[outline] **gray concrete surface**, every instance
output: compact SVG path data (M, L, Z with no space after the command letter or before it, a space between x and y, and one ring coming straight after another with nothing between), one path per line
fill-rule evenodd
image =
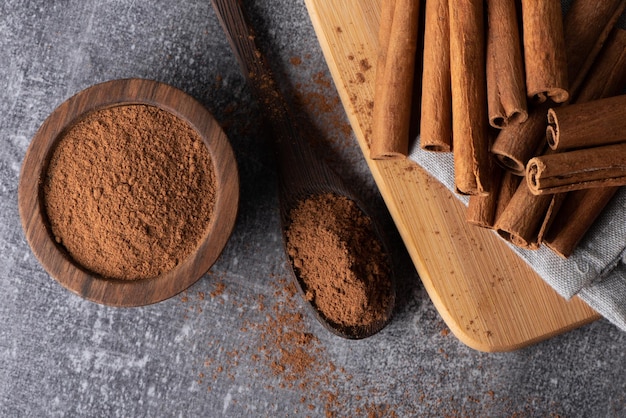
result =
M4 0L0 5L0 369L0 416L166 416L442 416L537 416L626 417L626 336L606 321L600 321L513 353L481 353L464 346L449 332L427 296L396 232L392 237L400 298L393 322L377 336L361 341L348 341L331 335L308 315L300 299L285 290L286 271L279 233L274 164L266 145L257 106L252 101L208 0L81 0ZM95 83L121 77L141 77L159 80L183 89L206 105L224 126L236 152L243 184L238 223L224 253L209 273L187 291L164 302L140 308L118 309L90 303L68 292L47 275L32 254L22 232L17 205L17 189L20 166L32 136L50 112L71 95ZM330 163L373 204L382 222L393 231L392 223L349 129L328 73L302 0L256 0L244 2L284 89L301 111L297 116L318 149L323 150ZM299 344L288 339L297 330L315 336L309 344ZM277 320L287 313L303 313L280 326ZM290 361L297 357L306 361L298 366Z

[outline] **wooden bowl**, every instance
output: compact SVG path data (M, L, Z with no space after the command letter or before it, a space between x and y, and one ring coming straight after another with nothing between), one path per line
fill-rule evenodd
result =
M184 290L197 281L214 263L222 251L234 227L239 200L239 180L235 157L225 134L209 112L198 102L184 92L170 86L154 81L138 79L123 79L98 84L86 89L67 100L51 113L35 135L26 153L21 170L18 192L18 203L23 229L33 252L50 275L66 288L86 299L103 304L117 306L139 306L158 302L173 296ZM54 240L43 204L43 181L51 154L56 142L65 131L88 113L106 108L129 104L142 104L154 106L171 113L187 123L196 130L206 145L211 156L216 181L216 201L207 231L194 251L174 268L154 278L133 280L119 280L100 277L76 264Z

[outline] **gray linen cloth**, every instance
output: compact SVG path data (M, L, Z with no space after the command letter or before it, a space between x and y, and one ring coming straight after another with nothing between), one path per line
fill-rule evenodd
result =
M568 299L577 295L599 313L626 332L626 188L621 188L616 194L571 256L567 259L563 259L544 246L536 250L525 250L511 245L515 252L523 259L553 288L562 296ZM454 193L453 159L450 153L444 154L424 151L419 148L419 141L415 141L411 148L409 158L421 166ZM467 206L468 197L455 194Z

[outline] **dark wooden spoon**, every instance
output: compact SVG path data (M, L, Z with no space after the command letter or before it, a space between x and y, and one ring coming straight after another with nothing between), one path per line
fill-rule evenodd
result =
M369 217L363 203L344 184L340 177L325 164L303 140L294 123L284 99L277 87L270 69L262 54L256 45L254 33L248 23L238 0L212 0L212 4L250 86L259 101L272 130L275 153L278 160L280 212L285 248L287 241L286 234L290 221L289 217L292 210L301 202L309 197L329 193L344 196L354 201L365 215ZM389 275L389 292L386 312L376 322L363 326L342 326L327 319L312 303L308 304L319 321L332 332L345 338L356 339L368 337L380 331L390 320L395 300L395 289L392 271ZM292 275L297 288L304 297L305 287L290 259ZM383 249L387 248L380 229L370 216L377 237ZM387 261L391 270L391 263L388 257Z

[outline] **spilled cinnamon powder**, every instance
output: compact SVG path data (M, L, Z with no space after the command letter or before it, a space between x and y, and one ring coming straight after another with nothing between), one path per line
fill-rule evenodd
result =
M291 212L291 222L287 234L287 249L297 274L301 278L306 297L320 312L329 321L342 326L366 326L383 320L389 307L391 290L390 269L380 243L373 231L371 221L351 199L331 193L310 197L302 202Z
M66 249L73 260L89 271L107 278L130 280L152 278L172 269L181 262L195 249L207 230L215 201L215 180L210 155L199 134L184 121L172 114L153 106L139 105L123 105L92 112L69 129L59 140L52 154L43 183L44 203L52 234L57 242Z
M301 314L302 302L293 283L288 278L272 276L267 278L271 290L270 294L245 294L239 286L226 287L222 275L209 272L210 280L216 290L224 292L222 296L241 311L239 317L231 317L233 327L240 329L242 339L212 338L205 342L208 351L199 360L200 369L196 370L193 377L200 386L205 386L207 392L223 391L239 381L244 390L240 395L234 395L229 413L238 416L259 416L263 407L252 401L246 401L244 393L254 393L263 397L266 411L273 411L273 417L280 408L287 407L286 400L294 400L289 406L289 416L310 416L343 417L350 411L352 416L375 417L396 417L395 408L408 406L416 391L408 390L405 395L406 400L397 405L390 405L379 399L386 389L377 388L374 381L357 377L344 367L335 363L332 350L328 350L323 340L318 339L306 318ZM192 295L183 299L186 319L197 322L198 316L188 317L190 313L202 312L196 305L215 303L222 304L222 298L200 300ZM235 405L236 400L244 401Z

